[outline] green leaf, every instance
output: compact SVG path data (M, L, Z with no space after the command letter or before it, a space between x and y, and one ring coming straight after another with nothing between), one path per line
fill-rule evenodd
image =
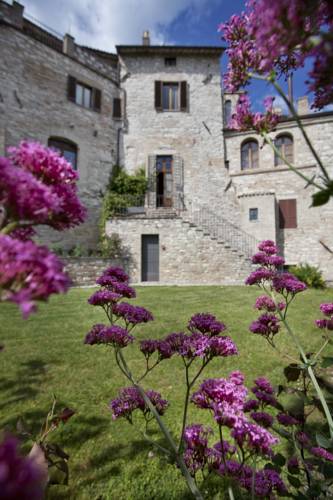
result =
M331 442L333 441L320 434L321 433L316 433L316 441L319 446L326 449L332 448L333 443Z
M325 368L329 367L333 365L333 357L324 357L322 363L322 367Z
M329 189L324 189L312 195L312 207L322 206L328 202L331 194Z
M300 375L301 371L301 370L298 364L294 363L292 363L284 368L284 374L288 382L295 381L297 381Z
M300 480L296 477L289 474L288 474L287 478L288 478L289 483L294 487L298 489L299 488L303 485L302 484Z
M272 462L276 465L283 467L285 465L286 461L285 457L280 453L278 453L273 457Z

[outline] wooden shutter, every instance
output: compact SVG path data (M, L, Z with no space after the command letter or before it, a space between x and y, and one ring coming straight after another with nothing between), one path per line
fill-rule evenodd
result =
M75 102L76 96L76 80L73 76L69 75L68 74L67 91L68 99L73 102Z
M184 198L183 194L184 190L184 174L183 159L179 156L173 156L173 166L174 188L174 204L175 208L182 209L184 208Z
M279 200L279 227L282 229L293 228L297 228L297 220L296 199L292 199L288 200Z
M187 93L188 95L187 83L186 81L182 81L181 83L180 81L180 107L181 111L187 111L188 107L188 98Z
M121 111L121 99L119 98L114 98L113 101L113 118L119 119L122 116Z
M156 156L154 155L148 156L148 207L152 208L156 208Z
M162 103L162 82L160 81L155 81L155 108L157 111L161 111L163 110Z
M93 107L95 111L101 111L101 91L98 89L94 88L93 91Z

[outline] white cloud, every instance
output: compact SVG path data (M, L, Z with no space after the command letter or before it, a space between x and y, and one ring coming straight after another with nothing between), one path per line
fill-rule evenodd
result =
M190 17L197 18L206 13L210 3L216 0L52 0L21 0L25 7L25 12L62 34L69 32L73 35L78 43L101 49L114 51L114 46L118 44L141 44L142 33L146 28L150 30L152 44L172 43L165 34L167 26L181 13L187 9Z

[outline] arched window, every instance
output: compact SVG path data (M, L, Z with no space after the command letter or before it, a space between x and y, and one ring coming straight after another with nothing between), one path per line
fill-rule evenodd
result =
M69 140L62 138L54 137L50 137L48 141L48 146L53 148L59 151L64 157L72 166L74 170L77 170L77 145Z
M249 139L244 142L241 147L241 169L243 170L257 168L259 167L259 149L258 142L254 139Z
M293 148L293 137L289 134L281 134L276 138L274 142L276 147L280 153L288 162L293 163L294 159ZM274 162L275 166L284 165L285 162L276 152Z
M225 103L224 108L225 114L225 125L227 128L231 117L232 105L231 100L226 100Z

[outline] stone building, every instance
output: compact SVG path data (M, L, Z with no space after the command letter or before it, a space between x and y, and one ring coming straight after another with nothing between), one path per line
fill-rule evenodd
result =
M56 241L56 234L43 236L65 246L80 241L93 247L96 243L98 209L113 165L120 163L130 173L144 166L148 180L148 190L143 204L135 202L106 223L107 235L118 234L130 254L130 272L132 281L172 283L241 283L251 269L250 257L259 239L277 239L288 265L304 262L320 266L327 280L333 280L333 202L319 208L310 208L312 187L306 187L306 182L288 169L261 138L252 132L236 132L227 128L228 118L233 111L239 95L221 92L220 47L150 46L149 33L145 32L141 45L117 47L117 54L111 54L77 45L68 34L62 39L23 17L23 8L15 1L12 6L0 0L0 148L14 144L23 138L34 138L59 148L77 167L80 174L80 193L89 210L89 222L70 234L67 241ZM295 121L282 115L275 132L271 134L276 146L299 171L311 178L317 170L315 161ZM325 164L333 172L333 112L311 113L304 97L298 104L304 127Z
M117 144L119 121L117 114L120 94L118 64L118 56L77 45L72 37L67 35L62 39L26 18L21 5L14 1L12 5L0 0L0 154L3 154L8 146L15 145L21 140L30 139L51 145L63 151L78 171L80 176L79 187L80 197L88 209L88 221L73 231L57 233L43 230L42 236L55 246L70 247L75 242L84 244L89 247L95 246L98 235L98 217L101 200L101 194L105 189L113 166L117 160Z

